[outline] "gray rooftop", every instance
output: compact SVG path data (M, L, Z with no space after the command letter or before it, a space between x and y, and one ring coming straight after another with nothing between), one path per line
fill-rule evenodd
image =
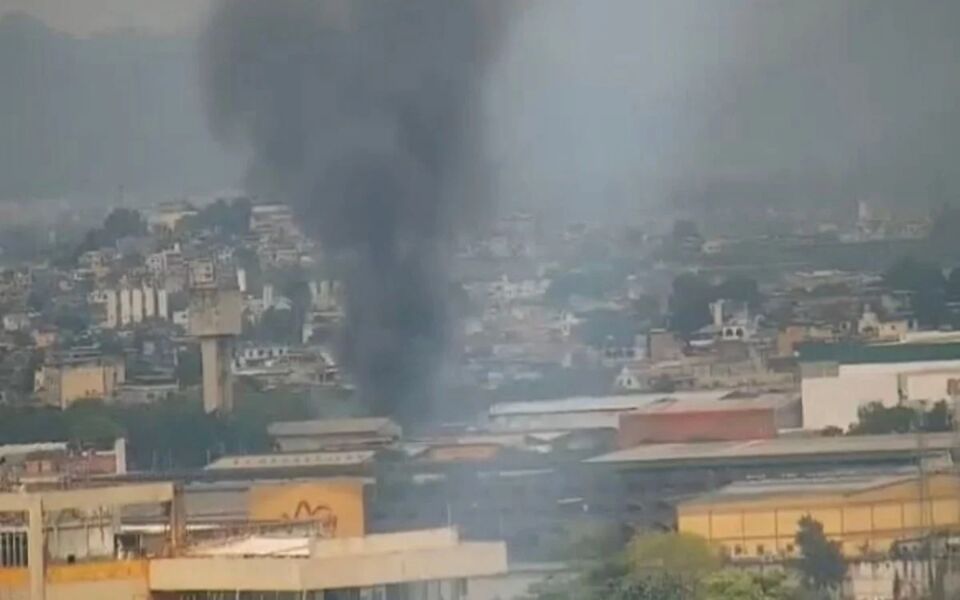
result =
M724 388L719 390L660 393L648 393L602 396L580 396L551 400L498 403L489 408L490 417L517 415L613 411L618 412L636 409L667 400L686 401L717 401L734 391Z
M589 459L591 463L619 464L654 467L687 462L730 462L757 459L788 459L793 458L861 455L865 457L890 453L903 454L919 453L919 442L917 434L890 434L884 435L788 438L742 441L642 445ZM950 450L955 442L953 432L925 434L923 442L926 453Z
M916 469L908 469L883 473L848 473L840 475L819 475L811 477L800 477L788 479L776 479L736 482L683 503L688 506L707 504L718 501L746 500L776 496L795 496L821 494L847 495L879 488L906 481L911 481L917 478Z
M374 418L352 418L281 422L272 423L268 427L268 434L275 437L296 436L342 435L381 434L391 436L400 436L400 427L390 419L372 417Z

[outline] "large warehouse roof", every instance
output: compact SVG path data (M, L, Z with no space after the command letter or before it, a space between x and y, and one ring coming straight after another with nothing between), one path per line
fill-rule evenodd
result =
M884 435L822 437L794 437L743 441L642 445L600 456L586 461L592 463L619 464L630 466L655 468L673 466L682 463L744 463L763 460L793 460L806 458L823 459L834 457L847 459L864 458L876 458L893 455L907 457L920 454L921 441L916 434L890 434ZM922 440L923 454L941 453L952 448L954 441L954 433L947 432L926 434Z

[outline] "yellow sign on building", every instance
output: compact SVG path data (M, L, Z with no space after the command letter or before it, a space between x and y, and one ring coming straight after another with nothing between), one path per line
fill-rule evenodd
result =
M332 480L270 485L256 485L250 489L248 499L248 514L252 521L283 521L318 522L330 537L352 537L363 536L365 532L365 516L363 494L363 482L359 480Z

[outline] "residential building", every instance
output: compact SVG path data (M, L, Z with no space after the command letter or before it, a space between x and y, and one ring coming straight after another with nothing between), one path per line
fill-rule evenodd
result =
M54 442L0 446L0 487L42 484L61 484L72 481L85 480L90 478L126 474L126 440L121 438L116 440L112 448L108 450L77 449L64 442Z
M148 404L161 401L172 397L180 390L176 381L168 377L147 378L141 377L136 380L124 383L117 392L117 401L122 404Z
M287 205L278 203L271 204L258 204L251 207L250 218L250 232L258 236L263 236L278 239L297 234L298 230L295 224L293 213Z
M91 294L90 301L96 306L100 307L97 314L101 317L100 326L105 329L113 329L137 325L149 319L158 318L164 320L169 319L167 303L167 291L146 283L141 286L132 286L126 283L118 289L98 290Z
M657 362L674 360L683 356L683 345L681 340L672 332L664 330L651 330L647 336L647 348L646 357L652 362Z
M112 400L125 380L125 365L122 357L103 356L97 353L78 353L53 354L35 373L34 390L42 403L48 405L65 409L77 400L90 399Z
M777 355L781 357L792 357L799 345L814 342L835 342L838 338L838 333L833 327L823 324L794 324L785 325L777 334L776 343Z
M20 331L31 328L31 319L29 314L25 313L8 313L3 316L3 325L5 330L9 332Z
M131 319L133 323L139 323L143 321L144 317L144 309L143 290L139 288L134 288L130 291L131 297Z

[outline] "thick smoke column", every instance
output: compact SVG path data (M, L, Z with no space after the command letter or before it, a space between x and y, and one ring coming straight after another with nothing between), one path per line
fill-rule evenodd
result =
M257 190L292 203L306 227L318 235L325 250L342 264L348 299L344 358L367 404L380 414L394 414L408 421L422 417L429 408L436 372L443 359L448 330L447 289L447 252L451 238L485 200L479 185L481 157L475 104L498 15L489 0L238 0L217 5L204 38L203 77L213 129L221 139L242 143L251 149L250 185Z

